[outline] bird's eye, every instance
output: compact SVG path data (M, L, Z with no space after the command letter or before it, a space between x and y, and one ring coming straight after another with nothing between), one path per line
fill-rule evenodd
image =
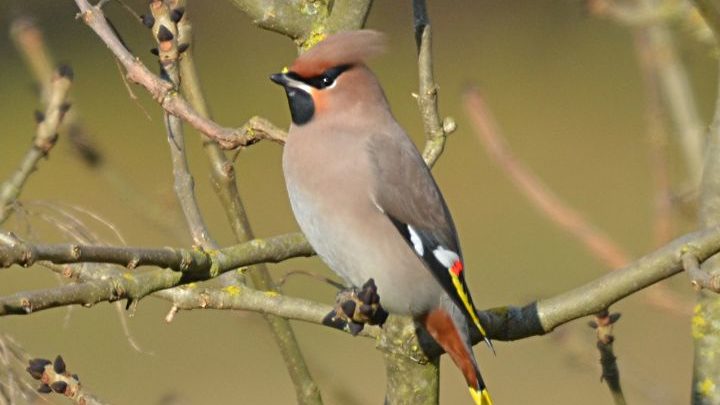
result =
M319 75L308 78L303 78L295 73L291 72L297 79L295 79L318 89L332 88L341 74L352 67L352 65L347 65L340 65L326 70L326 71Z
M331 86L334 82L334 78L327 75L324 75L321 80L322 86L323 87L327 87Z

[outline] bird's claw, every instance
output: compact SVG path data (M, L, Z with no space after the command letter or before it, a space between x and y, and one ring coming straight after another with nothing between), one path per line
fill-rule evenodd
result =
M377 288L373 279L369 279L360 289L354 288L340 291L336 298L336 306L331 312L327 314L323 320L323 324L329 326L346 331L354 335L360 333L366 324L382 326L388 317L388 313L384 310L380 304L380 297L377 293Z

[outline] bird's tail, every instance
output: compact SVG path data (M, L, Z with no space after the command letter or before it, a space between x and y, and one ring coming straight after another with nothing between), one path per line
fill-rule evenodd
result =
M493 405L492 400L481 376L479 369L476 368L476 379L475 386L469 385L468 387L470 394L476 405Z
M472 350L467 320L464 314L452 303L444 308L435 309L425 316L423 323L426 329L439 345L449 354L453 361L463 374L468 385L469 392L476 405L492 405L492 401L487 390Z

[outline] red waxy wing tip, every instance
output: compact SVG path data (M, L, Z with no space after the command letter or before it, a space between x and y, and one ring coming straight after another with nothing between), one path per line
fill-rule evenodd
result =
M458 276L462 273L463 269L463 264L461 260L456 260L458 261L455 261L450 269L451 272L457 276Z

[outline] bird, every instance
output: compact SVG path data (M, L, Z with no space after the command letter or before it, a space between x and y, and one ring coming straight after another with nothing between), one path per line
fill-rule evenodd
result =
M346 284L360 291L360 300L342 308L349 317L358 308L372 320L368 304L379 304L391 314L410 315L445 350L462 373L474 402L483 405L493 404L472 351L470 328L475 327L490 346L465 280L465 271L456 229L446 203L430 171L413 142L395 119L379 81L365 63L368 59L382 53L385 48L385 35L375 30L363 29L332 34L296 58L290 67L269 77L285 89L292 120L283 150L282 166L291 207L297 222L313 248L329 268L343 279ZM385 317L379 316L376 323L382 323Z

